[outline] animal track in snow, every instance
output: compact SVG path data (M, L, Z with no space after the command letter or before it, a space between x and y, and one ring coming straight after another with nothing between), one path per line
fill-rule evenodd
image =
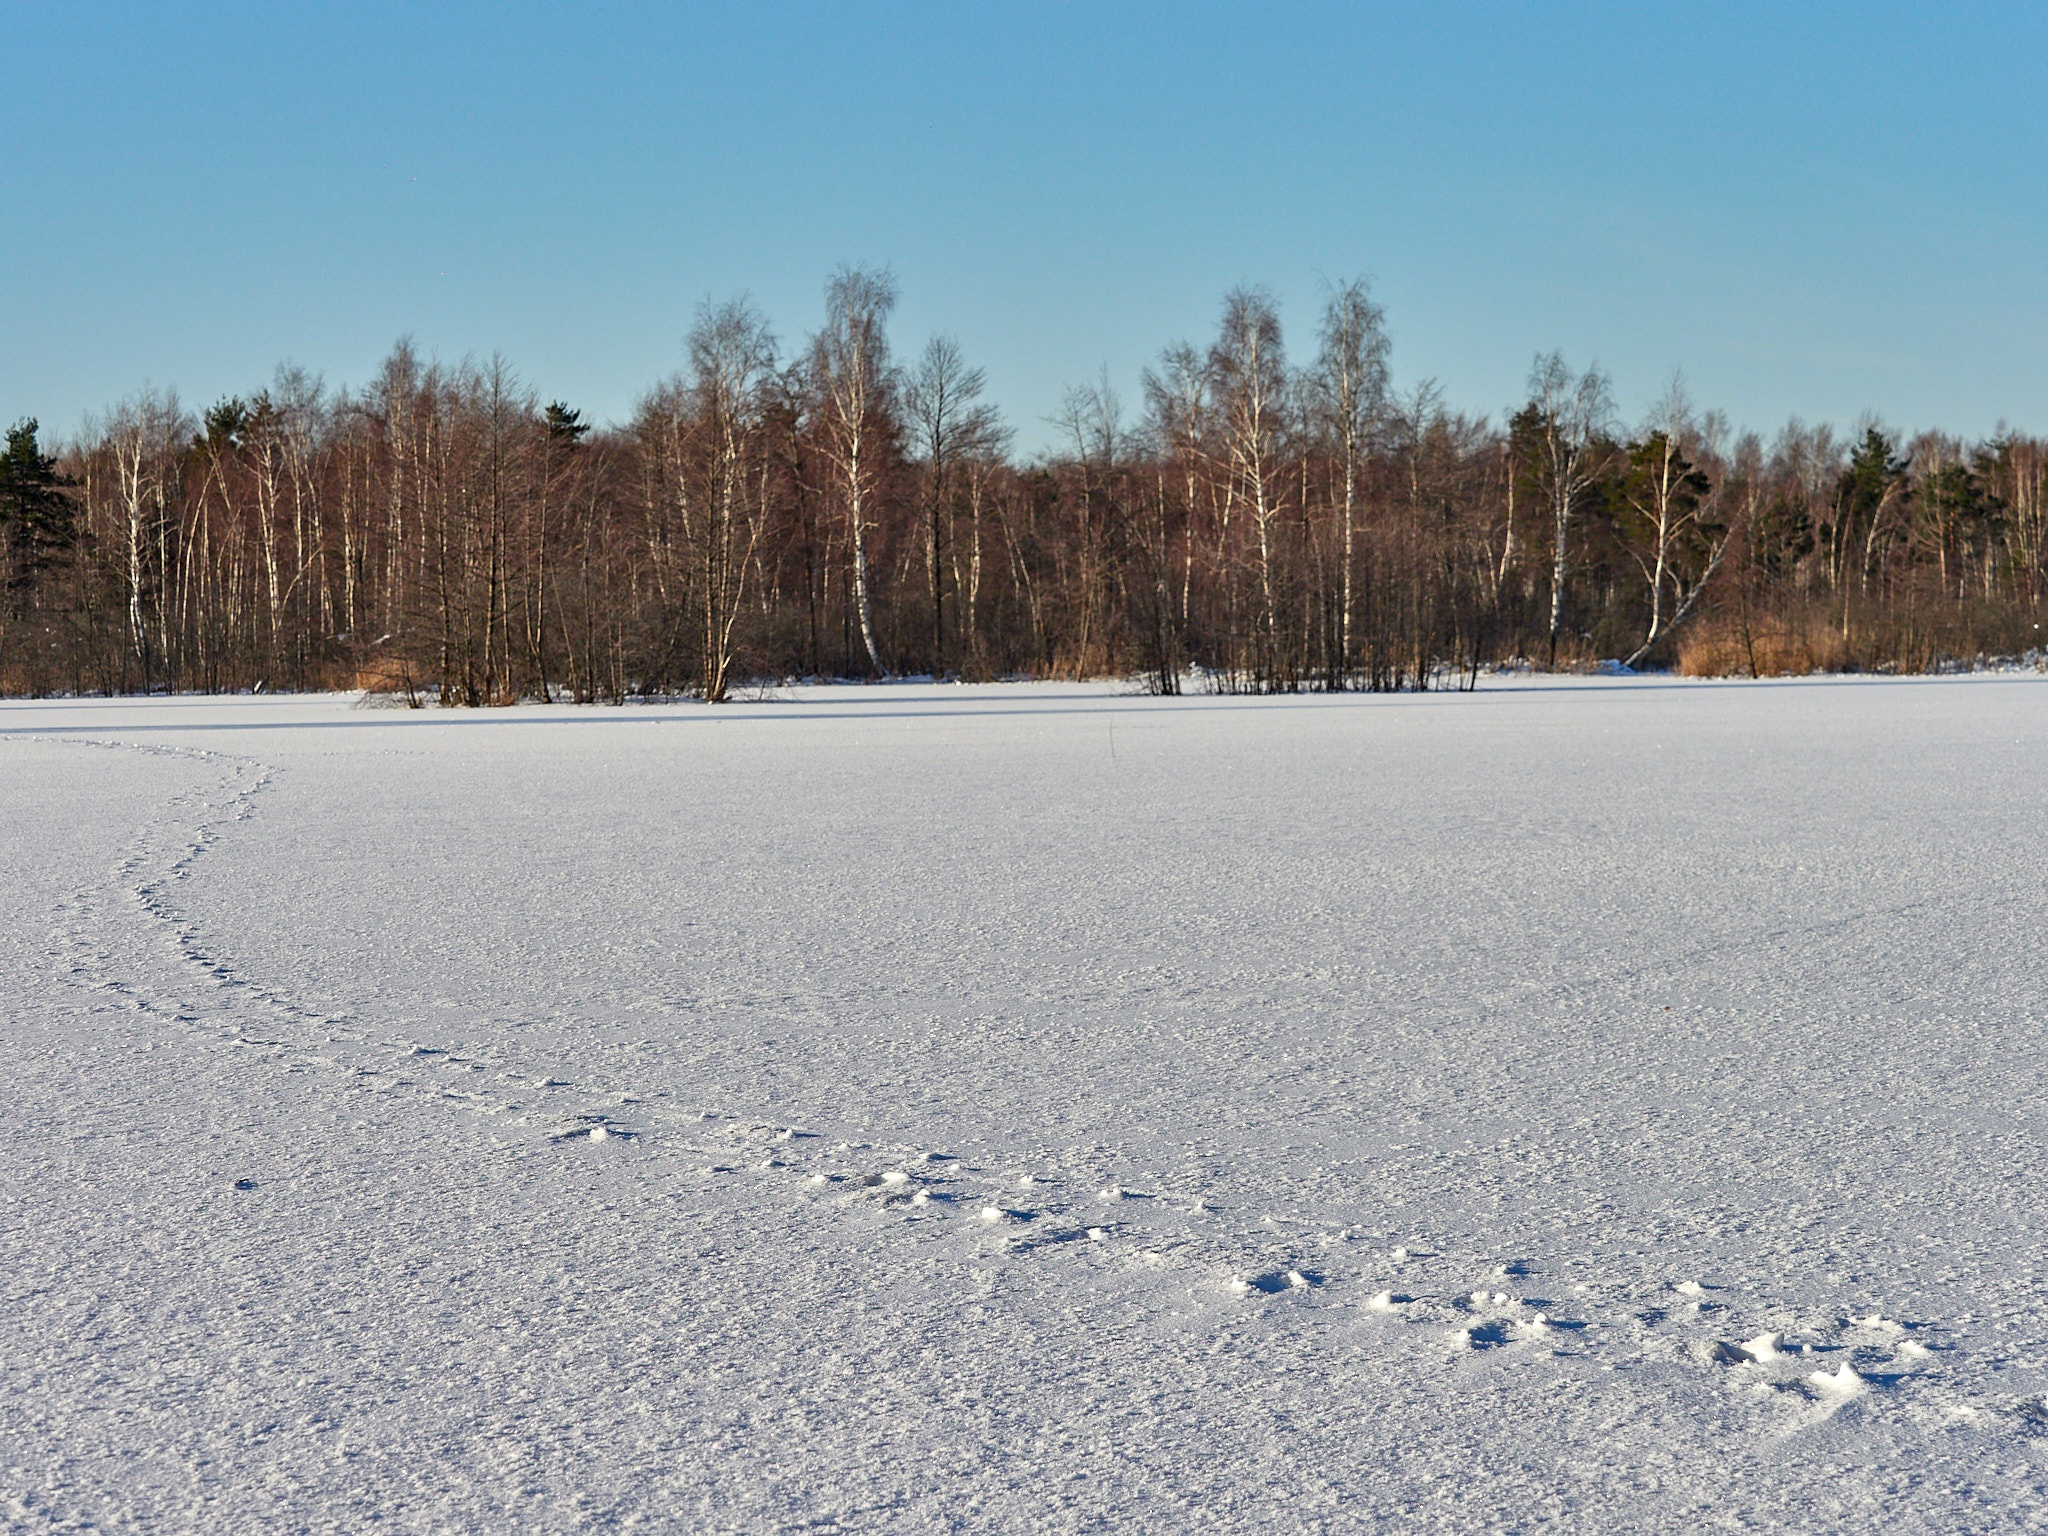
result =
M1526 1369L1544 1365L1627 1370L1656 1362L1690 1363L1703 1390L1724 1389L1758 1434L1789 1433L1850 1407L1941 1423L1964 1419L2026 1435L2048 1431L2048 1411L1974 1392L1937 1368L1952 1346L1939 1326L1850 1311L1822 1320L1771 1296L1699 1280L1543 1286L1541 1260L1502 1261L1409 1243L1378 1249L1358 1228L1323 1225L1291 1243L1270 1241L1274 1218L1232 1222L1202 1190L1119 1190L1116 1222L1104 1223L1103 1183L1086 1165L1029 1175L950 1157L934 1164L916 1147L819 1142L810 1154L771 1174L880 1236L896 1231L957 1246L972 1262L1057 1263L1077 1286L1099 1286L1118 1270L1145 1282L1116 1292L1163 1315L1192 1306L1220 1327L1297 1315L1308 1326L1341 1330L1361 1347L1453 1348L1456 1356ZM767 1128L740 1118L723 1130L736 1144L763 1137ZM1013 1194L1028 1189L1034 1198L1020 1207Z
M305 1005L287 992L236 969L177 905L173 896L230 827L247 820L280 769L254 759L189 747L64 736L35 740L186 761L214 771L215 780L178 791L139 826L107 879L74 891L59 904L57 938L69 957L64 976L71 984L225 1047L257 1052L292 1075L334 1073L337 1090L422 1098L512 1125L535 1126L552 1141L635 1140L638 1133L610 1112L622 1106L617 1095L590 1094L581 1106L528 1105L522 1093L565 1090L572 1085L503 1050L484 1057L371 1029L353 1017ZM142 917L141 930L123 929L123 910ZM611 1098L602 1109L588 1100Z
M72 980L125 1008L140 1010L277 1071L332 1074L338 1091L398 1095L461 1110L517 1139L526 1135L575 1157L582 1148L653 1160L664 1175L759 1182L764 1194L784 1186L840 1218L954 1247L976 1263L1063 1264L1082 1287L1122 1273L1133 1305L1187 1307L1228 1327L1284 1318L1344 1333L1360 1347L1441 1349L1448 1338L1465 1353L1459 1368L1578 1360L1623 1369L1644 1362L1689 1362L1701 1379L1761 1408L1760 1428L1798 1428L1814 1414L1885 1412L1985 1421L2022 1434L2048 1433L2048 1410L2038 1400L1990 1398L1947 1381L1964 1352L1940 1329L1867 1312L1818 1321L1773 1298L1698 1280L1573 1287L1569 1296L1517 1294L1542 1287L1542 1261L1506 1260L1343 1226L1228 1214L1207 1187L1127 1188L1111 1166L1049 1165L1042 1155L971 1163L925 1147L837 1143L764 1117L684 1108L665 1095L583 1084L553 1073L508 1042L481 1056L377 1031L350 1016L313 1008L237 969L181 910L175 894L232 825L249 819L278 770L253 760L191 749L92 741L91 746L184 758L213 770L215 782L183 790L137 832L108 881L73 892L58 912ZM138 945L115 931L123 908L144 918Z

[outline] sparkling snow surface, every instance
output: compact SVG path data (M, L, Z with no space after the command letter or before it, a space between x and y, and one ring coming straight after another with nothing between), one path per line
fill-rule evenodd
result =
M413 713L301 698L0 705L0 1527L26 1531L1103 1530L2048 1530L2048 679L1918 681L1492 683L1471 697L1149 701L1100 687L838 687L733 706Z

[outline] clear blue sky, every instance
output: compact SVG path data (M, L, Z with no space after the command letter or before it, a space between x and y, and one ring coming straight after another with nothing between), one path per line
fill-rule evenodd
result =
M501 350L539 390L612 420L681 359L681 339L701 298L749 290L792 345L820 318L822 278L842 260L890 265L903 285L895 342L906 356L935 328L954 331L1031 447L1066 385L1108 374L1132 402L1139 368L1171 340L1204 340L1228 285L1263 280L1281 297L1295 354L1309 353L1320 276L1370 275L1388 312L1398 382L1435 375L1460 407L1500 415L1542 348L1606 366L1631 417L1682 366L1699 401L1767 431L1789 414L1984 433L1999 420L2048 431L2048 12L2037 6L1574 5L877 4L113 6L17 3L2 9L0 419L35 413L60 434L145 381L177 387L192 406L260 386L281 358L360 383L401 333L446 359Z

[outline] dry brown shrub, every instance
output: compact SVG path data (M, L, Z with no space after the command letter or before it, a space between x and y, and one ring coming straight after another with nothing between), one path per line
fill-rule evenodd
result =
M1839 633L1824 624L1755 626L1746 632L1731 623L1697 627L1685 635L1678 645L1678 671L1687 677L1794 676L1843 670L1850 660L1847 645Z
M357 691L371 693L406 693L417 689L421 685L417 670L407 659L387 656L367 659L356 666L351 679L341 686Z

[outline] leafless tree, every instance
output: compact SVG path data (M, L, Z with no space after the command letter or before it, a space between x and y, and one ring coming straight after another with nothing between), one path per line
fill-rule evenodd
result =
M183 450L193 427L175 392L146 389L119 404L95 433L105 444L121 517L120 539L125 558L125 596L130 650L145 688L168 674L173 661L164 584L171 567L170 546Z
M886 324L898 298L895 280L887 271L843 266L826 285L827 323L814 341L814 381L820 392L820 440L839 497L849 536L850 577L862 641L870 667L884 677L890 674L877 640L869 556L869 547L883 453L882 438L891 428L897 383L890 363Z
M941 336L898 378L885 336L896 293L887 273L849 267L829 283L826 326L778 373L764 319L743 301L701 310L684 365L618 427L588 427L565 406L542 415L507 361L442 364L401 341L365 388L337 391L293 365L192 420L168 392L144 390L64 443L8 447L0 493L0 690L373 686L454 705L551 696L558 680L580 701L730 690L740 678L930 666L937 672L1127 675L1170 693L1192 674L1218 688L1435 687L1450 671L1469 682L1487 657L1563 660L1562 645L1704 671L1931 665L1935 659L2038 649L2048 603L2048 443L2002 427L1987 439L1789 424L1769 451L1671 394L1628 443L1617 441L1605 377L1539 357L1526 404L1500 428L1451 410L1434 384L1390 393L1384 320L1362 283L1327 290L1312 365L1289 369L1275 301L1258 288L1228 294L1213 346L1169 348L1145 374L1142 430L1128 433L1108 379L1066 397L1048 447L1021 462L956 344Z
M1203 359L1185 342L1165 349L1156 370L1147 368L1143 378L1147 407L1146 429L1156 465L1156 491L1159 513L1155 528L1153 556L1161 583L1169 582L1174 559L1168 543L1171 520L1167 515L1170 494L1178 501L1183 540L1177 603L1162 608L1162 620L1183 631L1191 621L1195 553L1193 529L1212 426L1208 374ZM1162 691L1177 691L1177 680L1169 687L1162 677ZM1176 643L1174 665L1177 679L1179 661Z
M1277 532L1286 496L1282 443L1290 383L1278 310L1268 291L1241 286L1226 295L1220 332L1209 356L1210 387L1218 419L1222 448L1229 470L1229 496L1250 515L1255 543L1259 601L1253 671L1258 686L1271 687L1283 684L1278 631Z
M1367 283L1359 280L1334 285L1327 295L1320 333L1320 350L1310 378L1310 395L1318 424L1328 436L1337 465L1340 516L1338 621L1335 651L1338 680L1349 673L1353 663L1358 493L1362 465L1387 406L1389 345L1382 308L1371 300Z
M1578 374L1567 365L1560 351L1537 357L1528 382L1539 476L1552 521L1553 545L1548 630L1549 663L1555 664L1566 584L1570 569L1570 537L1573 526L1611 457L1605 438L1613 415L1610 384L1596 364Z
M1728 543L1725 526L1706 522L1714 485L1696 464L1704 450L1711 451L1707 430L1695 415L1682 376L1675 376L1644 424L1642 441L1631 452L1630 472L1624 480L1626 501L1648 533L1649 549L1631 552L1649 587L1650 617L1643 641L1623 663L1633 668L1688 617L1719 568ZM1688 542L1699 546L1690 569L1681 568L1681 550Z
M750 499L763 459L764 392L775 376L775 342L765 319L745 297L701 307L688 341L696 428L701 440L694 454L698 492L689 522L696 547L702 628L699 670L703 699L714 704L726 699L733 662L733 636L748 568L762 530Z
M949 561L948 543L956 470L974 455L985 452L1001 428L996 409L980 400L986 383L983 369L967 367L955 339L942 333L929 341L904 386L904 408L912 439L912 453L921 466L925 558L930 608L929 664L935 677L945 672L948 657L944 580Z

